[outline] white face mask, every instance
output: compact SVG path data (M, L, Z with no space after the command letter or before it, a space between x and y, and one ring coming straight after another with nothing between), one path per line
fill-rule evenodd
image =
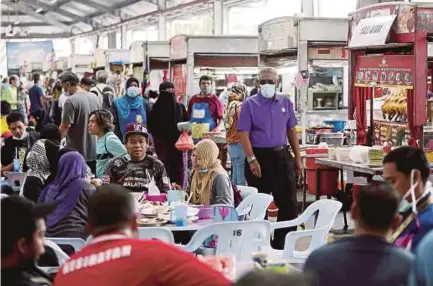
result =
M417 207L416 209L417 202L415 192L416 187L418 186L419 182L414 183L414 176L415 170L411 170L410 181L410 187L409 189L403 197L399 207L399 212L405 212L412 208L412 212L416 214L417 214ZM409 202L407 199L410 194L412 202Z
M271 98L275 95L276 91L276 87L275 84L265 84L260 86L260 93L263 97L267 98Z

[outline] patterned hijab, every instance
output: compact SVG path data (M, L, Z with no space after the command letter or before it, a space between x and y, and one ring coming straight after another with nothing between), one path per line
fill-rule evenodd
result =
M222 166L220 160L218 160L219 150L217 145L211 139L205 139L196 144L196 149L195 149L197 160L197 166L198 170L193 171L190 187L190 192L193 194L191 200L192 203L197 204L209 205L211 201L213 181L216 175L226 173L225 169Z
M50 161L47 154L46 143L47 139L42 139L37 141L36 141L29 151L25 160L25 164L27 168L26 175L39 178L44 183L50 174Z
M226 130L230 130L234 122L234 117L236 113L236 111L242 104L246 96L246 86L243 84L238 82L233 85L230 92L228 99L228 104L226 109L225 107L224 116L224 121Z

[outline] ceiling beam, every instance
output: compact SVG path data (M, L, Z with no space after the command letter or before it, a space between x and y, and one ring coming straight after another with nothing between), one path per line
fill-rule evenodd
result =
M15 16L17 14L16 11L12 10L7 10L3 9L2 11L1 9L1 13L2 17L7 17L8 15L13 16ZM18 15L21 16L27 15L26 13L19 11L18 10Z
M49 26L51 25L45 22L20 22L19 24L15 24L15 22L1 22L1 26L4 27L11 25L15 27L38 27ZM71 22L60 22L66 25L71 25Z
M46 12L53 12L69 18L77 22L81 22L89 24L87 19L86 17L82 17L77 15L61 9L61 6L69 2L64 2L62 1L61 5L55 7L44 3L40 1L36 0L28 0L31 4L31 5L35 7L39 7L45 11L44 14L46 14Z
M105 13L117 16L118 13L119 12L114 9L110 7L103 5L100 4L91 0L74 0L74 2L76 2L92 8L97 10L101 13Z
M31 33L27 33L29 34L25 36L19 35L12 36L8 36L4 33L1 33L0 36L3 39L34 39L32 38L45 39L64 38L68 38L74 35L71 33L57 33L49 34Z
M66 25L57 20L52 17L47 17L34 12L33 10L28 10L28 15L32 16L32 17L47 23L51 25L59 28L69 33L73 30L71 25ZM13 8L17 6L20 10L25 11L27 8L27 6L21 2L15 3L3 0L2 3L3 4L11 8Z

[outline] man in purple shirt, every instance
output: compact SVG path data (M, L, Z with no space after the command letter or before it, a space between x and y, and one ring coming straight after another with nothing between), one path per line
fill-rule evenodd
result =
M238 122L237 128L246 157L245 175L249 186L255 187L262 193L272 194L275 202L279 209L278 220L282 221L297 218L296 182L295 175L301 171L301 160L297 135L295 127L297 123L292 103L288 98L275 94L279 83L276 69L267 67L260 71L259 79L260 89L257 95L247 98L243 104ZM273 246L279 249L283 248L286 234L290 231L295 229L288 228L276 231ZM295 158L291 154L287 142L291 145Z

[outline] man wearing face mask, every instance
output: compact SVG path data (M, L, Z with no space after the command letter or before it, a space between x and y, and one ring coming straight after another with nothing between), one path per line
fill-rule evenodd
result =
M126 87L126 94L119 98L114 101L112 113L114 117L115 130L115 134L120 138L124 138L126 131L126 125L133 123L138 123L146 125L147 123L147 104L141 95L141 91L139 87L139 81L135 78L129 78L126 82L125 89Z
M88 128L88 122L91 112L92 112L101 108L99 101L95 94L85 91L79 87L80 82L77 76L74 73L68 72L60 76L64 91L69 95L64 104L62 112L62 121L60 128L61 136L66 138L66 146L77 151L85 158L86 162L92 171L92 173L96 173L96 137L90 134Z
M427 233L433 229L433 201L432 188L431 184L428 180L430 173L429 165L424 152L420 149L412 147L401 147L390 152L383 160L384 165L384 169L383 173L386 180L393 185L401 198L401 202L399 210L401 215L401 223L394 231L390 239L394 243L414 252L418 244Z
M12 110L16 110L18 107L18 88L20 84L19 77L15 75L13 75L9 77L9 85L4 87L2 90L2 100L6 100L11 106Z
M202 139L203 137L202 133L211 131L214 132L220 132L223 127L223 117L224 107L221 101L212 91L212 81L211 77L205 75L200 77L199 83L200 87L200 94L192 96L188 104L188 115L192 124L193 122L192 131L193 139L198 140Z
M27 127L24 123L24 120L22 116L19 112L12 112L6 117L6 121L9 129L12 135L4 140L4 145L1 149L1 158L2 172L7 171L14 171L14 166L13 161L15 158L19 159L21 163L23 162L25 155L27 151L39 138L39 133L34 131L27 131Z
M255 187L262 193L272 194L275 202L279 209L278 217L279 221L291 220L297 217L296 184L295 175L301 171L301 160L297 135L295 127L297 123L292 102L286 97L277 94L276 89L279 83L276 69L267 67L261 70L259 76L260 89L258 94L248 98L243 103L237 126L241 143L246 157L245 174L248 185ZM274 247L282 249L287 232L294 229L289 228L275 231ZM291 145L295 158L291 154L287 142Z

